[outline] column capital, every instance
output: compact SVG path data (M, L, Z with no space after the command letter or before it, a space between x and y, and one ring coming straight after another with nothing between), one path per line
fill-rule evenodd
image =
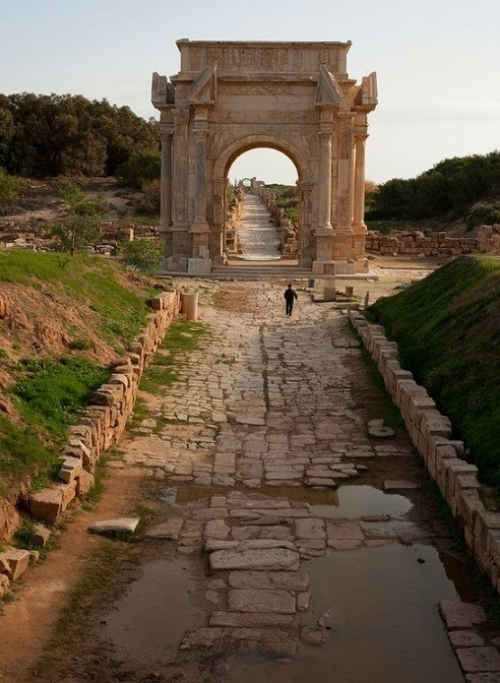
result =
M165 140L165 141L174 134L174 124L169 122L170 123L160 123L160 129L162 141Z
M189 109L185 108L186 109L175 109L173 112L173 117L175 125L184 125L188 123L189 117L189 113L190 115Z

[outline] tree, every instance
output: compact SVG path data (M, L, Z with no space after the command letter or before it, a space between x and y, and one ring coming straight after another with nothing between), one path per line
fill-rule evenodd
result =
M13 203L17 200L18 194L18 179L8 175L4 170L0 168L0 213L6 212Z
M159 151L144 151L133 153L128 160L117 169L116 176L125 184L140 190L145 183L161 176L161 155Z
M99 221L103 218L104 208L102 197L95 200L89 199L85 193L76 186L62 189L59 194L66 208L68 216L64 221L52 225L50 233L54 240L54 247L56 251L72 256L75 252L84 248L97 239L99 235ZM67 264L68 260L63 265Z
M163 256L163 250L160 244L156 241L146 238L139 238L132 241L124 242L119 248L118 257L125 267L134 270L138 270L146 272L153 272L158 270Z

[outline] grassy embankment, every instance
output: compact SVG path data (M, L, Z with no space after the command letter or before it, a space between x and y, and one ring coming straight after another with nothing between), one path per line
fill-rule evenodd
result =
M369 316L384 325L388 337L398 343L400 360L403 366L413 372L417 382L423 384L436 402L440 410L450 418L456 431L455 436L464 440L470 452L469 459L479 467L481 481L495 487L500 495L500 257L462 257L442 267L422 281L391 297L378 300L369 310Z
M59 465L57 450L66 437L69 425L74 423L77 411L86 404L93 391L107 378L109 359L119 355L144 326L148 311L147 298L152 294L151 281L125 272L117 263L94 257L76 256L63 268L54 254L18 251L0 253L0 293L9 300L9 310L0 323L0 390L12 411L0 413L0 495L8 495L22 482L28 481L33 488L45 485ZM52 332L45 340L40 336L46 328Z

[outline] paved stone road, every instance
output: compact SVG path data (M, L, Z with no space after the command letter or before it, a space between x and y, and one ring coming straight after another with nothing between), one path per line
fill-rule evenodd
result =
M395 461L396 480L385 481L386 489L413 490L422 474L412 447L405 434L389 439L371 436L357 394L371 388L360 359L359 343L348 326L346 317L331 304L314 304L306 291L300 291L292 319L284 316L283 285L255 283L201 283L200 318L212 331L201 349L191 353L177 382L162 397L143 396L151 414L124 445L123 459L113 464L125 474L141 473L165 482L164 495L170 503L163 523L148 530L149 536L175 542L178 556L208 557L205 592L208 608L205 624L187 632L180 647L185 650L207 649L256 651L280 657L292 657L302 645L321 645L327 642L330 626L311 605L311 591L306 561L339 552L407 546L419 542L433 543L436 528L385 508L377 515L363 505L359 513L331 516L338 505L338 486L366 480L371 468ZM424 679L462 681L445 638L441 645L449 671L446 679ZM189 507L181 504L182 491L200 489L198 504ZM213 306L216 291L220 304Z
M243 210L237 229L242 251L242 258L256 260L274 260L281 258L280 247L280 237L279 232L271 218L270 212L258 196L248 194L243 197Z

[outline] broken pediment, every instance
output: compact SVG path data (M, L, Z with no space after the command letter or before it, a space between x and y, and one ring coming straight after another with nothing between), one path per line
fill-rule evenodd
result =
M207 66L193 83L190 89L189 96L189 100L191 104L214 104L217 98L217 67L216 66Z
M334 76L328 70L326 66L322 63L320 70L320 74L315 96L315 106L326 106L339 105L342 100L342 92Z
M374 107L378 104L378 94L376 73L372 72L370 75L362 78L361 90L362 92L362 102L363 106L367 106Z
M173 83L169 82L166 76L161 76L156 72L154 72L152 78L152 91L151 98L153 105L163 105L167 104L171 105L175 105L175 87Z

